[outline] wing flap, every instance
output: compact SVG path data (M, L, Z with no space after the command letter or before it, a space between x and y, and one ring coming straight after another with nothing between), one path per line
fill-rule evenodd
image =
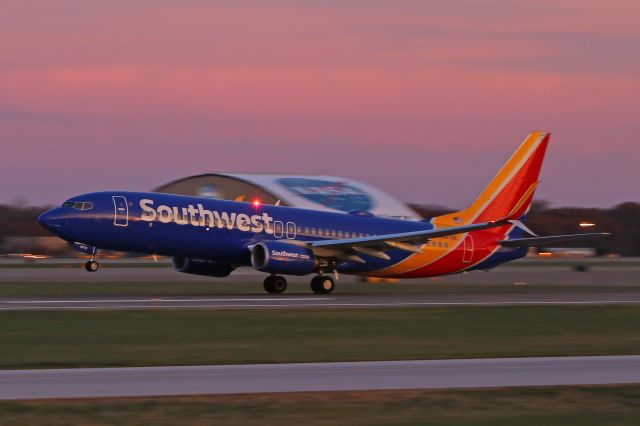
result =
M308 242L309 247L314 248L348 249L356 247L365 247L378 249L381 246L387 246L394 242L422 244L433 238L459 234L502 226L510 223L508 220L501 220L468 225L410 232L389 234L376 235L368 237L343 239L334 239ZM403 245L404 249L409 249L408 245Z

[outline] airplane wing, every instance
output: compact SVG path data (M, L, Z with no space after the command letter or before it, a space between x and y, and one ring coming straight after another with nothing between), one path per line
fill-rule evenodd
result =
M525 238L505 240L500 241L500 245L507 247L536 246L547 245L564 242L579 240L588 240L610 235L609 233L586 233L582 234L574 234L551 236L541 237Z
M360 253L387 260L391 258L383 251L393 249L398 249L414 253L421 253L419 245L423 244L434 238L459 234L502 226L509 223L509 219L468 225L436 229L378 235L368 237L311 241L305 244L320 256L337 256L344 259L364 263L364 260L354 253Z

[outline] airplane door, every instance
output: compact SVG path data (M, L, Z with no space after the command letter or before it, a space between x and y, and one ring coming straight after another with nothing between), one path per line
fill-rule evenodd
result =
M470 263L472 259L473 255L474 247L474 242L473 237L470 233L463 241L463 257L462 262L465 263Z
M295 239L297 231L295 223L291 222L287 222L286 225L286 238L289 239Z
M112 196L113 201L114 205L114 226L120 226L124 227L128 226L128 204L126 198L123 196Z
M275 238L282 238L284 234L284 227L283 222L279 221L274 221L274 232L273 234Z

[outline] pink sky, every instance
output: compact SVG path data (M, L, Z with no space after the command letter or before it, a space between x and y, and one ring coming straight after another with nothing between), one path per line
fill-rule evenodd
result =
M608 206L625 201L640 201L640 147L635 137L640 131L640 3L633 1L441 1L237 1L231 2L158 0L91 2L80 0L38 1L4 0L0 17L0 203L22 198L33 204L56 203L77 193L113 189L146 190L184 175L213 172L321 173L347 176L373 183L406 201L463 207L481 190L530 130L541 129L553 133L538 195L556 205Z

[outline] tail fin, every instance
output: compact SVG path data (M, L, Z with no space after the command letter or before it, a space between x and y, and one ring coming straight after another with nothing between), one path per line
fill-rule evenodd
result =
M539 131L535 131L530 134L489 184L469 207L459 212L433 218L434 225L445 226L479 223L502 219L520 219L529 209L537 186L540 172L550 135Z

